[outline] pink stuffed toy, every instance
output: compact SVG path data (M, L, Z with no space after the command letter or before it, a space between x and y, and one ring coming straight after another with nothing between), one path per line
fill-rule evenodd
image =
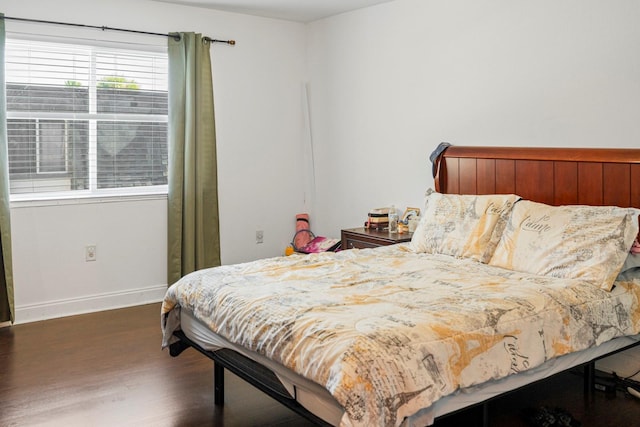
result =
M636 239L633 244L630 250L631 253L634 254L640 254L640 242Z

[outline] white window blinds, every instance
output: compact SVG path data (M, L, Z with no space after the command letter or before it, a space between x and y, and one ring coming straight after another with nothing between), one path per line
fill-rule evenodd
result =
M61 193L65 195L106 194L140 192L167 187L167 123L168 105L166 53L61 43L7 39L6 47L7 130L9 153L10 194L37 195Z

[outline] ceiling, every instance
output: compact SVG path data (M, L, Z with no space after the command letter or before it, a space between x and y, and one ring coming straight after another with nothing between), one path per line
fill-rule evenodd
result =
M346 12L382 3L390 2L394 0L153 0L155 1L227 11L300 22L305 23Z

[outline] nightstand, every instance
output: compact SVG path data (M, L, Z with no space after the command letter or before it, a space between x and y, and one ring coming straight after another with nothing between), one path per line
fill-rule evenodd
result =
M348 249L359 248L359 249L390 245L398 243L407 242L411 240L413 233L393 233L391 234L385 230L380 231L361 227L359 228L345 229L341 230L341 249Z

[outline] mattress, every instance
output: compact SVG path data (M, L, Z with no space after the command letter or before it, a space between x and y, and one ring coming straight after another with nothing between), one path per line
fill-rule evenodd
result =
M566 369L558 361L593 347L595 354L583 353L584 361L612 351L608 343L623 336L640 334L639 285L628 282L619 283L610 293L595 285L574 279L560 279L522 273L443 255L415 254L401 244L388 247L295 257L281 257L199 271L186 276L169 288L163 302L164 346L170 344L172 331L183 326L182 311L228 342L264 358L258 360L289 382L288 389L309 389L309 395L320 396L310 384L287 377L289 371L323 386L344 411L338 423L336 409L319 417L343 426L398 425L415 422L429 424L434 417L450 412L467 399L483 400L476 388L495 382L498 391L501 383L519 377L528 378L539 370L550 372ZM334 407L330 398L317 406ZM271 362L287 368L283 371L272 367ZM450 405L446 397L457 397Z
M520 374L463 389L439 400L431 406L404 420L403 427L415 427L433 424L435 419L482 402L505 393L547 378L571 368L582 365L590 361L640 342L640 335L615 338L598 346L550 360L538 367ZM344 411L340 405L324 387L299 375L279 364L243 347L235 345L212 331L189 311L181 309L181 328L187 337L205 350L214 351L224 348L231 349L267 367L276 375L292 397L310 412L332 425L339 425Z

